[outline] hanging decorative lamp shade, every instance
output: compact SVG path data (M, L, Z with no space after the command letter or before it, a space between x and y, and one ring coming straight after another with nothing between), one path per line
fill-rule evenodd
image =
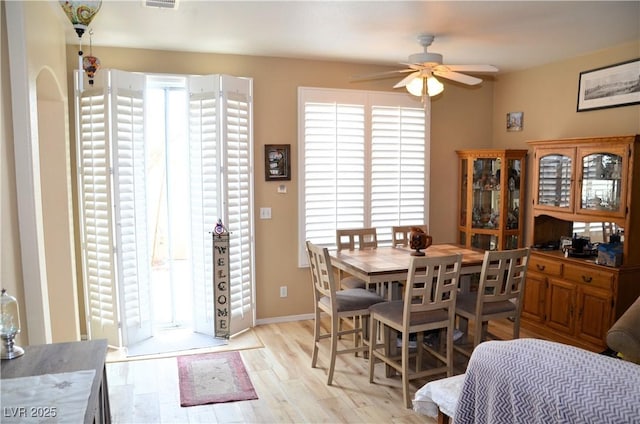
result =
M87 75L89 80L89 84L93 86L93 80L95 73L100 67L100 61L97 57L90 55L83 57L83 68Z
M76 32L79 38L81 38L95 16L100 9L102 2L101 0L95 1L78 1L60 0L59 3Z
M100 67L101 64L99 59L92 55L92 38L93 32L92 30L89 32L90 36L90 48L89 55L83 57L82 62L82 69L86 72L88 79L90 85L93 85L94 81L93 80L95 73Z

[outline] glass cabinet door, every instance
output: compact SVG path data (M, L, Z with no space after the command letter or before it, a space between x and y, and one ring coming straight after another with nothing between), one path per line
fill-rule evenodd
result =
M468 210L467 200L468 178L467 170L468 168L468 159L465 158L460 160L460 179L459 177L460 183L459 203L460 207L460 218L459 226L465 226L467 222Z
M565 153L561 151L553 151L555 152L542 153L537 163L538 179L538 183L536 196L537 202L537 206L544 207L572 210L573 206L572 197L572 185L573 175L572 170L573 160L572 156L569 152Z
M585 213L624 216L624 200L625 196L623 175L626 175L624 156L624 148L619 151L593 151L583 150L579 151L581 179L581 184L579 204L579 212Z
M506 185L506 200L505 198L507 214L505 226L507 230L516 230L520 228L520 198L521 176L521 160L517 159L507 159L507 168L508 172L502 183Z
M501 158L476 158L473 162L473 185L472 208L472 228L500 229L500 188Z

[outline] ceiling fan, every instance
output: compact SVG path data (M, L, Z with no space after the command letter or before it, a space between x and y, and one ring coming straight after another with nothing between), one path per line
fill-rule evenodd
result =
M490 73L499 71L496 67L491 65L444 65L442 54L427 52L435 37L431 34L422 34L417 37L425 51L409 56L408 63L404 63L408 68L373 75L365 76L361 79L381 77L388 77L402 73L410 73L393 87L395 88L406 87L411 94L418 96L435 96L443 91L444 86L436 77L440 77L468 85L476 85L482 82L481 79L461 72L476 73Z

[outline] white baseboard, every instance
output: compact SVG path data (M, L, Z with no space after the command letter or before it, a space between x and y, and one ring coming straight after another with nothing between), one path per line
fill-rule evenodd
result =
M262 325L276 323L287 322L307 320L314 320L314 313L309 313L311 314L293 315L286 316L261 319L256 319L256 325Z

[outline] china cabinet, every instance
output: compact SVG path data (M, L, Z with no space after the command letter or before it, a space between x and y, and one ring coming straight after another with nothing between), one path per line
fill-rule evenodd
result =
M532 247L523 302L522 325L550 339L596 351L606 348L606 331L640 294L640 135L611 137L580 138L529 142L533 149L532 208L529 239ZM606 266L598 262L598 243L609 242L607 228L615 228L616 238L620 237L621 265L616 267ZM577 239L593 248L576 251L572 247ZM563 248L563 240L568 244Z
M458 150L459 166L459 232L458 243L467 247L489 250L502 250L523 247L523 220L524 190L526 178L525 171L525 158L528 150Z

